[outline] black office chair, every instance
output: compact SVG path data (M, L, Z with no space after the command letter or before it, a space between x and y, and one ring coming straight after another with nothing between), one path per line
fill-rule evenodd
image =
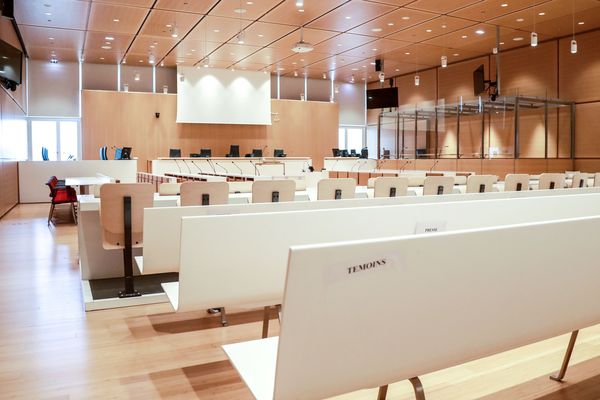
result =
M263 157L263 153L262 149L253 149L251 155L253 157Z
M340 154L340 149L338 148L332 148L333 157L340 157L341 153Z
M226 153L226 157L240 157L239 146L240 145L231 145L230 147L230 151L227 155Z
M274 149L274 157L286 157L287 155L285 154L283 149Z
M390 150L383 149L383 159L390 159L391 153L390 155Z
M200 151L200 157L210 158L212 155L211 149L209 148L202 148Z
M348 156L352 157L356 157L358 156L355 149L353 149L350 151L350 155Z
M349 157L348 150L344 149L345 150L341 150L341 152L340 156L343 157Z
M123 147L122 150L120 159L123 160L129 160L131 159L132 147Z
M190 153L190 157L193 158L197 158L201 157L201 154L197 153Z
M361 153L360 158L367 159L368 159L368 149L369 148L365 147L361 149Z
M169 152L169 158L180 158L181 156L181 149L170 149Z

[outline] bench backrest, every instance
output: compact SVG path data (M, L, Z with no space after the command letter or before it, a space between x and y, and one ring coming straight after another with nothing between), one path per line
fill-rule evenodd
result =
M538 189L546 190L551 189L559 189L565 187L565 174L559 173L542 173L539 178L539 182Z
M464 231L433 235L417 235L357 242L291 247L277 357L274 400L294 398L300 392L303 398L324 398L365 388L371 388L415 377L600 323L600 304L597 300L597 283L600 279L600 270L592 260L597 259L595 234L600 228L600 217L596 217ZM578 252L564 251L567 243L577 243ZM470 251L456 254L467 243ZM497 249L505 249L501 256Z
M350 199L355 197L356 185L356 180L353 178L332 178L328 179L322 179L317 184L317 199L319 200Z
M467 179L466 193L474 193L489 192L494 191L494 184L497 180L497 177L494 175L470 175Z
M600 195L582 195L578 196L544 197L515 199L436 203L394 206L320 210L220 216L186 217L182 218L179 282L179 311L188 311L211 307L279 304L282 299L289 246L347 240L363 240L426 231L467 229L600 214ZM460 260L469 244L456 248L453 256ZM483 258L479 261L484 266L488 259ZM344 221L349 222L348 226L340 226Z
M253 182L252 187L252 203L286 202L294 201L296 186L296 182L293 180L287 180L258 180Z
M529 186L530 176L527 174L508 174L505 176L504 189L506 191L525 191L529 190Z
M379 177L374 179L374 197L387 197L406 196L408 191L409 179L405 177Z

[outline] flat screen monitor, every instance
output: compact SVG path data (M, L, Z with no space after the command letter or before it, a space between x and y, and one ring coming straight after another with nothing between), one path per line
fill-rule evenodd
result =
M123 160L129 160L131 159L131 155L132 149L131 147L123 147L122 150L120 159Z
M398 89L394 87L390 88L376 89L367 90L367 109L376 109L385 108L398 107Z
M263 155L262 149L253 149L252 152L252 157L262 157Z
M484 65L482 63L477 69L473 71L473 78L474 96L478 96L485 91Z
M5 42L0 39L0 78L13 82L17 84L21 84L22 78L22 52L18 49Z
M181 149L170 149L169 152L169 157L172 158L180 158L181 156Z

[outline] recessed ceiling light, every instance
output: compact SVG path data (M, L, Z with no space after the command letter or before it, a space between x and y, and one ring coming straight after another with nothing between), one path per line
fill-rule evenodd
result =
M373 48L372 51L377 51L378 49L377 48Z
M370 65L375 65L376 63L375 62L371 62Z
M53 14L50 12L45 12L46 17L47 16L51 16Z
M426 29L427 34L428 33L431 33L432 31L432 29Z
M346 16L345 19L347 19L347 20L351 19L351 16Z
M463 39L465 39L469 36L465 35L462 35L461 38Z
M507 3L503 3L502 2L501 7L508 7L508 4Z
M107 50L111 49L111 46L105 45L103 46L101 46L101 48Z
M277 69L278 71L282 71L286 68L280 67L278 67Z
M374 32L381 32L382 30L382 28L372 28L371 31Z
M584 23L585 22L582 21L578 22L578 25L584 25Z
M292 62L292 65L297 65L297 62Z
M404 16L400 19L404 20L408 20L411 18L408 16Z
M480 29L476 30L475 33L479 35L482 35L486 32L484 30Z
M247 1L246 4L248 5L252 5L255 4L251 1Z
M516 21L519 22L523 22L524 20L524 18L517 18Z
M153 49L157 46L153 45L148 46L152 49Z
M195 49L191 49L191 52L195 52L196 50Z
M301 12L304 12L304 9L300 9L297 11Z
M140 59L139 62L142 63L144 61Z
M501 42L498 44L503 45L505 44L505 42Z
M261 38L265 36L262 34L258 34L258 38L259 36Z
M306 61L302 58L302 59L299 60L302 62Z
M441 28L445 29L448 27L446 26L448 25L444 24L440 26L442 27Z
M343 45L341 44L337 44L337 47L341 47Z
M352 71L357 71L360 69L356 68L352 68Z
M247 12L247 10L243 8L237 8L233 10L235 13L242 14Z
M513 38L513 41L522 41L523 39L523 37L517 37Z
M213 29L214 34L215 33L219 33L221 31L218 29Z
M394 23L392 22L390 22L386 25L390 26L394 26Z
M396 73L397 72L401 71L399 69L395 69Z
M106 59L103 57L98 58L101 60L102 60Z
M458 54L460 53L454 53L453 56L455 56L455 57L460 55Z
M540 16L544 16L545 14L545 12L539 12L538 15Z
M368 66L364 65L363 64L362 68L366 68ZM374 63L373 62L373 64L374 64Z
M110 41L114 40L114 37L110 36L106 36L105 39L105 40Z
M118 22L121 20L117 19L113 19L113 22Z
M48 39L51 41L55 40L54 39L54 37L49 37ZM582 24L581 22L580 24Z
M165 25L167 28L171 28L172 26L172 24L167 24Z
M409 55L412 53L409 52L405 52L405 55Z

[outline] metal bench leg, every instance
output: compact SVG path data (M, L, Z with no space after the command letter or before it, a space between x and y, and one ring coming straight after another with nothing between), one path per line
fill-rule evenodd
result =
M379 387L379 388L377 400L385 400L387 395L388 385L387 385Z
M222 326L228 326L228 322L226 312L225 307L221 307L220 310L221 316L221 320Z
M550 380L551 379L558 382L562 382L568 368L569 363L576 341L578 334L578 330L572 332L566 352L563 361L560 371L555 375L550 376Z

